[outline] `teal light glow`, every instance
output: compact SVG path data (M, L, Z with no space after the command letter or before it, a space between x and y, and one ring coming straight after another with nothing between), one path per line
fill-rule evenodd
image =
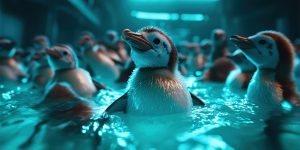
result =
M284 100L281 104L282 108L286 111L291 111L293 107L292 106L289 102L285 101Z
M160 20L177 20L179 19L179 15L175 13L167 13L151 12L146 12L136 11L132 11L131 14L134 17L139 19L143 19Z
M201 21L205 20L205 16L202 14L182 14L181 16L181 20L186 21Z
M180 19L180 20L185 21L203 21L207 19L207 17L205 15L201 14L182 14L174 13L156 12L149 12L137 11L133 10L132 12L131 10L131 16L132 16L139 19L143 19L158 20L163 20L176 21Z

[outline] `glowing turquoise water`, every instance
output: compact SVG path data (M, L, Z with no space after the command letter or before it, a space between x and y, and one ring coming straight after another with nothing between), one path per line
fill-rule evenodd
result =
M209 83L200 83L194 82L194 78L187 78L186 82L192 92L199 96L206 102L206 106L202 108L198 107L194 107L192 112L189 116L179 115L165 116L150 118L143 117L129 116L122 114L111 116L111 120L98 130L101 123L94 121L86 122L81 124L77 121L59 120L52 121L42 125L39 131L34 137L31 144L26 148L31 149L95 149L95 147L99 149L177 149L181 150L192 149L256 149L272 149L276 148L289 149L300 148L300 114L299 110L292 111L288 103L283 104L287 111L285 115L275 117L271 120L266 122L260 119L259 115L254 111L257 107L247 101L244 97L243 91L237 94L231 92L221 84ZM0 149L17 149L29 139L36 127L36 125L45 119L43 115L30 107L42 98L36 91L30 89L25 85L8 88L2 85L0 87L1 96L0 105ZM125 91L100 91L94 101L95 114L91 120L95 120L101 116L101 112L114 100L121 95ZM94 135L99 134L101 139Z

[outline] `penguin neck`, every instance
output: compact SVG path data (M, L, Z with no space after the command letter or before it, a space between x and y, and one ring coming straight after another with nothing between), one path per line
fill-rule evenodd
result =
M276 74L276 70L274 69L266 68L262 69L258 68L256 72L256 77L257 75L260 79L265 80L270 80L275 81Z
M213 48L211 56L211 61L213 62L217 59L223 57L225 54L226 46L220 45L215 45Z

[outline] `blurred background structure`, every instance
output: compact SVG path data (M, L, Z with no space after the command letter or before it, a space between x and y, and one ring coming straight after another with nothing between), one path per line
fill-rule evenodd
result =
M89 30L93 32L97 35L102 35L107 29L113 29L120 31L125 28L129 28L135 30L143 26L150 25L161 27L178 38L189 40L193 39L198 40L204 38L209 37L212 30L216 28L222 28L230 35L238 33L244 35L251 35L259 31L267 29L272 29L280 31L286 34L293 40L300 36L300 0L197 0L0 0L0 35L4 36L8 36L14 39L23 46L28 46L35 34L45 34L55 43L63 42L72 44L76 42L80 33L84 30Z

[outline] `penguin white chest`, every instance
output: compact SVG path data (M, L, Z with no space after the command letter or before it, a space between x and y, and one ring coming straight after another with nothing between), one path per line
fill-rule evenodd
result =
M190 113L192 106L192 102L191 97L188 91L182 82L174 75L166 69L148 70L142 70L136 69L133 73L129 81L128 101L127 108L128 113L143 115L159 115L163 114L186 113Z
M249 85L247 93L247 98L262 109L266 110L264 111L269 111L278 109L280 107L280 103L283 99L283 92L279 84L275 82L275 80L271 77L275 75L267 75L263 73L260 71L256 71Z

